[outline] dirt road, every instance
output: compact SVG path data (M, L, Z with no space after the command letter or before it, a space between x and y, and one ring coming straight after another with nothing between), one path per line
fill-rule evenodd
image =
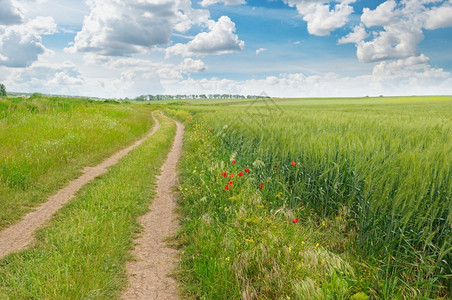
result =
M163 239L176 232L178 224L174 210L176 206L176 200L173 190L177 183L176 165L180 156L182 147L184 128L181 123L177 122L177 130L173 146L166 161L162 167L161 174L158 178L157 187L157 194L150 208L150 212L142 217L139 220L144 229L140 237L136 240L137 245L133 252L137 260L128 263L127 266L129 281L129 287L123 294L123 299L160 299L169 300L178 298L175 280L166 275L173 270L177 263L176 250L168 248Z

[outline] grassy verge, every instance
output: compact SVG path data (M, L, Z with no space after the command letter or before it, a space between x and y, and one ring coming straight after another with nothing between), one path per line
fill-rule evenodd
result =
M145 213L154 193L155 176L159 171L173 142L176 126L169 118L157 116L161 122L161 128L149 139L123 159L106 174L84 188L78 193L77 197L55 215L45 228L39 231L37 235L38 241L35 247L17 254L13 254L0 261L0 299L97 299L118 298L126 283L125 264L130 255L134 233L138 231L137 217Z
M32 207L40 204L59 188L72 179L79 175L82 168L88 165L95 165L112 154L130 144L148 131L154 125L150 114L153 108L146 105L117 104L68 99L52 98L40 98L34 99L12 98L10 99L0 99L0 230L21 218Z

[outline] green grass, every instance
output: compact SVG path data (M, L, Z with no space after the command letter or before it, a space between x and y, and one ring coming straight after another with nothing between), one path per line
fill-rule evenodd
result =
M166 112L187 124L181 169L180 204L182 229L174 239L181 250L181 263L176 275L182 285L184 298L211 299L365 299L369 296L374 299L449 299L452 294L452 132L452 98L436 97L398 97L339 99L279 99L275 102L264 100L193 101L168 105ZM176 127L168 118L162 118L162 128L144 144L133 151L109 172L84 188L38 232L36 247L0 260L0 299L91 299L118 298L126 283L125 262L129 259L133 236L139 229L135 219L145 212L154 190L154 178L170 147ZM36 205L69 179L76 177L85 164L94 164L145 133L152 124L148 114L155 106L111 103L95 103L85 100L31 99L0 98L0 214L3 226L15 220L30 206ZM224 172L235 177L223 177ZM226 191L225 185L233 181Z
M37 244L30 249L16 254L12 254L0 261L0 299L118 299L126 283L125 263L129 259L134 235L139 229L136 218L145 213L154 193L155 178L171 146L174 137L176 126L168 117L159 117L162 126L155 134L124 158L106 174L84 187L72 201L57 213L37 235Z
M24 99L20 98L0 99L0 230L20 219L31 208L41 203L70 180L81 174L81 169L88 165L95 165L117 151L127 146L145 134L154 125L150 113L154 108L148 105L112 104L79 99L41 98Z
M347 299L353 295L363 293L380 299L447 297L451 296L452 258L452 103L448 98L438 101L395 98L386 102L374 100L367 104L345 100L335 103L315 103L274 107L268 110L258 105L221 107L203 106L174 106L169 111L189 121L182 170L182 193L183 228L178 240L184 251L179 275L188 296L207 299L238 299L244 295L250 299L283 299L287 297L321 299L328 298ZM221 176L222 172L235 174L233 186L229 192L223 188L229 179ZM237 172L250 167L250 174L237 179ZM194 117L186 116L183 110L189 110ZM291 222L295 217L301 220L296 224ZM229 160L237 160L237 165L231 165Z

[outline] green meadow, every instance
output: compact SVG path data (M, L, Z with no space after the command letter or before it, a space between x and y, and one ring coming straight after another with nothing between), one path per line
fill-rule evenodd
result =
M153 119L149 117L153 108L143 105L121 105L113 103L103 103L80 99L38 98L29 99L17 98L0 98L0 230L18 220L33 207L43 202L54 192L65 185L69 180L77 177L85 166L94 166L114 153L127 146L148 132L153 125Z

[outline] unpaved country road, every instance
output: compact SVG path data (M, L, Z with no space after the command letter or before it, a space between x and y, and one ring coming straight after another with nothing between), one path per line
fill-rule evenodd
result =
M150 207L150 212L140 218L139 222L144 228L142 234L136 241L137 245L133 251L136 261L128 262L127 269L129 280L129 287L123 294L123 299L141 299L146 300L159 299L166 300L177 299L178 295L175 280L166 275L175 268L177 261L176 250L167 247L163 239L176 232L178 225L177 217L174 211L176 204L176 195L172 192L177 183L177 178L176 165L180 156L183 142L184 127L181 123L177 122L177 130L173 146L166 161L162 167L161 174L158 178L157 187L157 194L153 202Z
M129 147L118 152L97 166L95 167L88 167L83 170L83 175L72 181L64 188L60 190L34 211L29 213L18 223L7 228L0 232L0 259L9 254L23 249L31 244L34 240L33 235L37 228L41 227L49 218L74 196L77 191L86 184L98 176L107 172L108 168L116 164L119 160L141 144L159 129L160 124L152 113L155 124L152 130L143 138L139 140Z

